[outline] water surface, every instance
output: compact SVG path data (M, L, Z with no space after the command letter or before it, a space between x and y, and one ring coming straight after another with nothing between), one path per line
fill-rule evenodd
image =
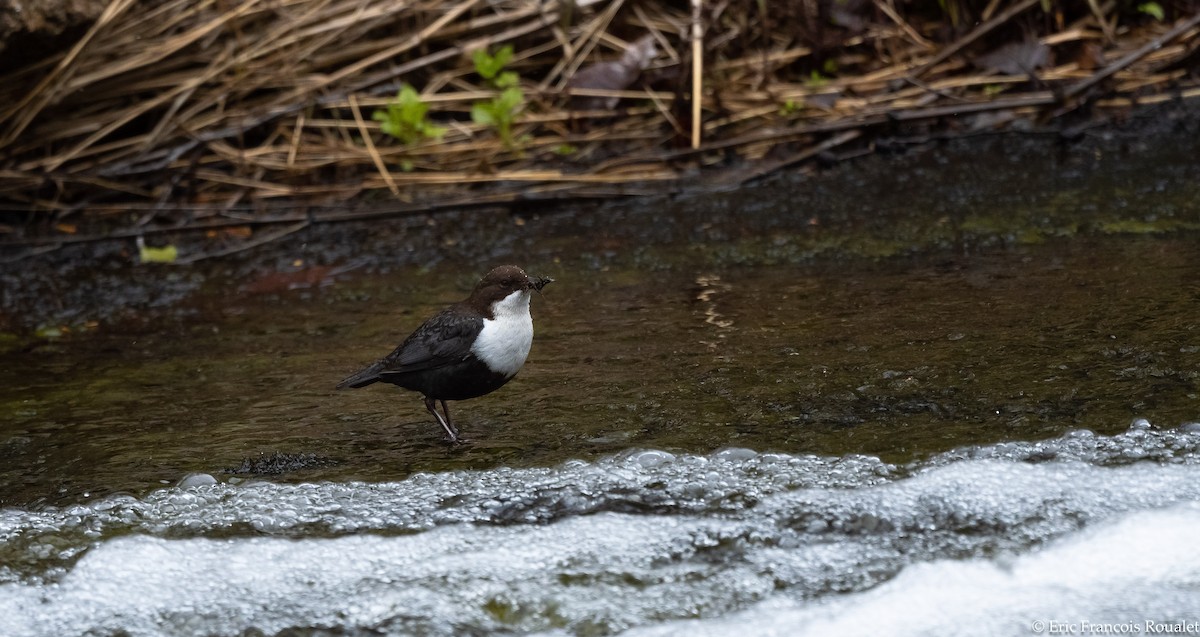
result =
M71 328L63 337L27 340L0 355L0 635L428 635L522 633L570 635L822 634L964 634L1027 635L1037 621L1166 622L1200 620L1193 532L1200 519L1198 406L1200 275L1194 158L1173 145L1138 142L1130 149L1087 155L987 155L955 148L869 162L815 181L793 174L740 190L567 211L468 212L373 227L337 227L193 270L134 268L112 254L43 282L4 275L6 301ZM505 261L558 280L533 301L536 337L528 365L513 382L490 396L451 405L468 445L449 447L415 395L389 387L334 391L337 381L390 350L427 315L464 296L483 270ZM29 298L57 298L61 306L28 305Z

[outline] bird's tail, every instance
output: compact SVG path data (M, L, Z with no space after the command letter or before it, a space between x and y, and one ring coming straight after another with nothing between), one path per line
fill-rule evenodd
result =
M379 381L379 375L384 366L383 361L379 361L354 374L340 382L335 389L360 388Z

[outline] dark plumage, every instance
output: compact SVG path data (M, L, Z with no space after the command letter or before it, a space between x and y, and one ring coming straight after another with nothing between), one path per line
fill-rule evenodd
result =
M553 279L532 277L516 266L501 266L492 270L480 281L467 299L444 309L421 325L390 354L347 378L337 385L337 389L360 388L380 381L422 393L426 407L444 429L452 442L459 442L458 431L451 418L445 401L469 399L490 393L512 379L523 364L532 340L532 321L527 308L532 291L539 291ZM437 411L436 402L441 402L443 414Z

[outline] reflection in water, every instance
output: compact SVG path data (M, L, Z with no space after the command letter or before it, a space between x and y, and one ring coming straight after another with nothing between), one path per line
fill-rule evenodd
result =
M734 326L733 321L724 318L724 314L717 310L717 304L714 299L719 293L729 291L732 286L722 282L719 276L713 275L702 275L696 278L696 284L699 288L696 298L703 308L703 314L705 322L720 329L728 329Z

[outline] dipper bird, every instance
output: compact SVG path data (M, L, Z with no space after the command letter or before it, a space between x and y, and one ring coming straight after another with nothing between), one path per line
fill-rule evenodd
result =
M508 265L494 268L481 279L467 299L444 309L421 325L390 354L339 383L337 389L360 388L380 381L422 393L426 408L446 431L452 443L462 442L446 405L446 400L464 400L485 395L501 387L515 376L526 360L533 339L533 326L529 308L531 293L540 290L554 279L529 276L519 267ZM442 414L435 407L439 401L442 408Z

